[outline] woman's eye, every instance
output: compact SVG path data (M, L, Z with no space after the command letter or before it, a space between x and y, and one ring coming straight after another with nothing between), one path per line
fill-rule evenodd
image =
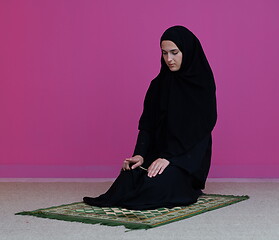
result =
M167 52L162 52L163 55L167 55Z
M178 54L178 52L173 52L173 56L174 55Z

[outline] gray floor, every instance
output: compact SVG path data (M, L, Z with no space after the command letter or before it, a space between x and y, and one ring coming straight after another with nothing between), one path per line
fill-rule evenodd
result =
M110 186L111 182L46 182L42 183L22 182L0 182L0 240L29 240L71 239L75 240L80 239L88 240L97 239L125 239L129 240L136 239L150 239L154 240L159 239L207 239L222 240L233 239L258 240L262 239L267 240L279 240L279 182L211 182L207 183L205 192L210 193L244 195L249 195L250 199L230 206L202 214L191 218L148 230L140 230L125 232L125 228L121 226L116 227L112 227L54 220L38 218L30 216L15 216L14 213L26 210L31 210L74 202L81 201L82 196L90 195L96 196L102 193Z

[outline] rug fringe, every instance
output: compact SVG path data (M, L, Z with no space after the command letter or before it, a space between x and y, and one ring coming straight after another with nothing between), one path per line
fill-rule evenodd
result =
M103 220L93 219L87 219L85 218L81 219L77 219L74 217L62 215L53 214L46 214L40 211L32 212L34 211L25 211L23 212L15 213L15 215L28 215L36 217L52 219L60 220L64 221L75 222L79 222L89 224L97 224L109 226L123 226L127 228L127 229L134 230L147 229L151 228L151 226L146 224L140 224L126 223L116 222L111 220L107 220L101 219Z

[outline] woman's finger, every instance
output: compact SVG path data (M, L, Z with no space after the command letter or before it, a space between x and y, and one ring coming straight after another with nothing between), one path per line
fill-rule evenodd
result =
M129 161L125 160L124 159L123 166L123 170L130 170Z
M163 172L169 164L169 161L168 161L164 159L166 161L164 161L162 166L158 174L164 173Z
M153 172L153 168L154 164L152 163L149 167L147 171L148 171L148 175L147 173L148 177L151 177Z
M133 167L130 168L134 169L140 166L141 164L142 166L142 162L138 161L140 162L138 162L131 166Z
M158 174L159 170L160 169L155 169L152 175L152 177L154 177Z
M158 173L159 174L160 174L164 171L167 166L166 164L164 167L163 165Z
M148 175L149 177L153 177L157 175L156 171L157 172L160 170L158 168L160 167L154 162L153 162L148 169Z
M154 172L152 176L153 177L155 177L161 170L163 166L161 165L163 164L158 164L154 170Z

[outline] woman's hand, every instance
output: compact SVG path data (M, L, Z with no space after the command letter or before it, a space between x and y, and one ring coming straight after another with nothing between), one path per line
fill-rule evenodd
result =
M122 169L125 171L125 170L129 170L134 169L137 167L141 166L142 165L144 161L143 157L139 155L136 155L130 158L127 158L124 160ZM132 165L130 168L131 163Z
M169 164L170 162L168 160L161 158L159 158L153 162L149 167L147 171L148 171L148 177L154 177L158 174L161 174Z

